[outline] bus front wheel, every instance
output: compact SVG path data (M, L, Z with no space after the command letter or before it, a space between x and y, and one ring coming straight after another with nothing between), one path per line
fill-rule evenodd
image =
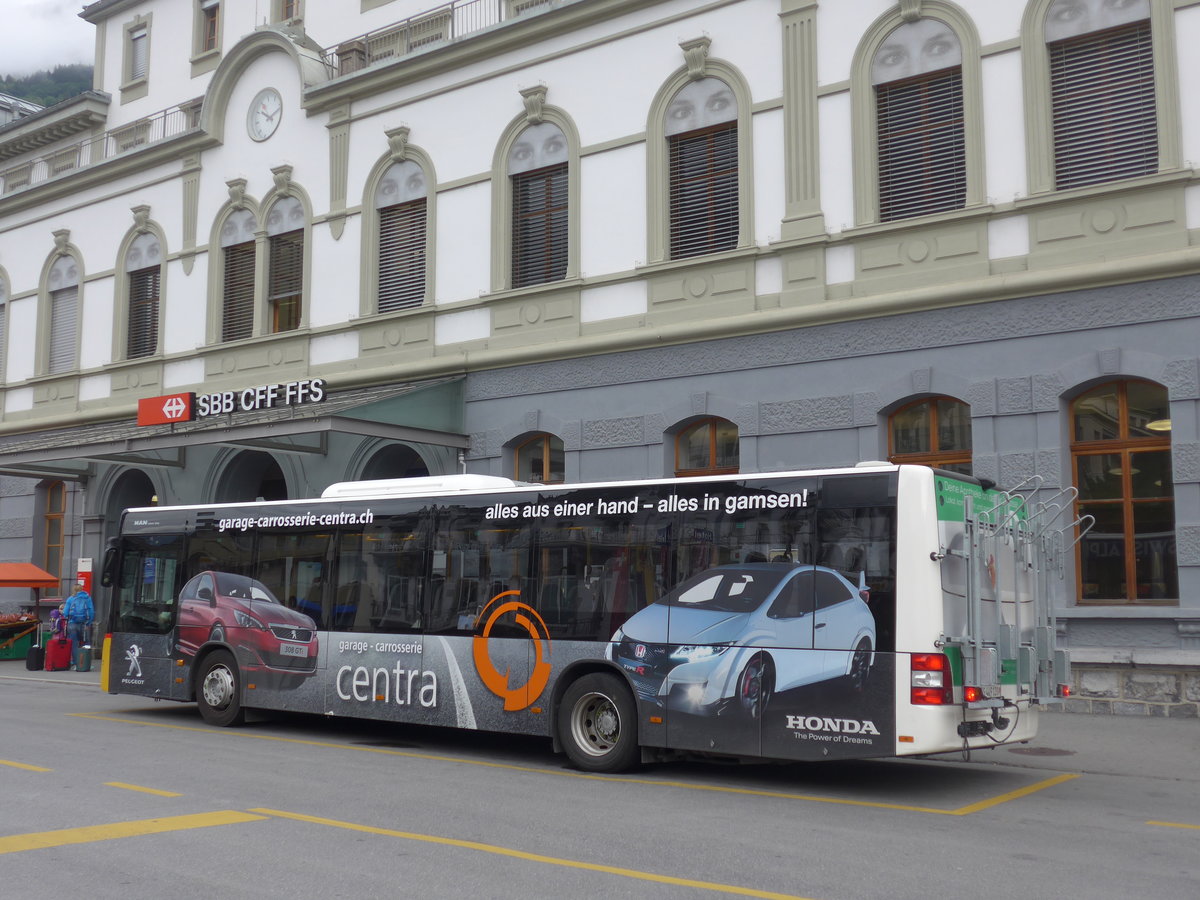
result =
M562 699L557 723L560 741L569 759L577 768L593 772L615 773L628 770L634 766L638 754L636 709L632 696L623 681L613 674L597 672L583 676L569 686Z
M242 724L245 714L240 701L240 678L236 662L229 652L219 651L206 656L198 678L196 696L199 710L204 720L211 724L225 726Z

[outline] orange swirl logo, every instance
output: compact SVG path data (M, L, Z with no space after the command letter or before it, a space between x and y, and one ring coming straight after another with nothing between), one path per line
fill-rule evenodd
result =
M543 656L549 656L550 641L548 629L543 620L533 608L517 600L503 600L503 598L520 596L519 590L509 590L499 594L488 603L476 619L476 633L473 639L473 654L476 671L487 689L504 700L504 711L517 711L527 708L539 697L549 681L551 665ZM493 664L488 651L488 640L493 627L501 617L508 613L515 613L515 623L526 630L533 644L534 661L528 681L524 684L514 687L509 685L510 671L499 672Z

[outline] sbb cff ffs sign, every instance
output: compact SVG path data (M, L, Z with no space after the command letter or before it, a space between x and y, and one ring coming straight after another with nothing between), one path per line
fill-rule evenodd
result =
M321 379L308 379L286 383L263 385L238 391L226 391L200 395L188 392L139 400L137 424L142 425L171 424L196 420L218 415L316 403L326 398L325 381Z

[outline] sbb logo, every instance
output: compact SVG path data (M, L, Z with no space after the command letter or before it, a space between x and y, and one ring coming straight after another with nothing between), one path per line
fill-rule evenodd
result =
M138 426L149 425L170 424L191 421L194 417L194 405L195 395L190 392L142 399L138 401L138 413L137 422Z

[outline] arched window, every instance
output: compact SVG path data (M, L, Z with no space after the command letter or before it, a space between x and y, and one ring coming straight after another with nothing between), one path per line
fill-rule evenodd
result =
M50 312L50 322L47 361L47 371L52 374L66 372L76 367L79 343L79 267L74 257L63 254L56 259L49 272L48 289Z
M514 449L515 480L537 483L563 483L565 479L564 446L561 439L547 432L531 436Z
M1158 172L1158 130L1150 0L1126 0L1120 4L1094 0L1053 0L1048 7L1043 32L1049 56L1051 107L1056 188L1063 189Z
M125 257L125 271L128 284L127 331L125 354L128 359L150 356L157 352L158 345L162 250L158 239L153 233L144 233L135 238L131 243Z
M222 225L220 240L223 257L223 294L220 332L222 341L233 341L253 336L256 257L255 232L258 224L254 213L248 209L239 209L231 213Z
M280 199L271 206L266 216L266 229L268 245L268 303L269 333L278 333L293 330L300 326L302 315L302 302L304 275L305 213L302 203L297 197L289 196Z
M948 24L933 18L923 18L895 27L880 44L871 61L870 74L876 102L876 133L878 144L878 191L879 219L884 222L962 208L966 200L967 176L962 73L963 52L960 40Z
M419 306L423 303L426 290L427 183L423 169L413 160L391 164L380 179L375 192L374 203L378 218L377 312L383 313Z
M931 466L970 475L972 471L970 408L967 404L949 397L933 397L907 404L894 412L889 419L889 459L896 463L910 463Z
M1160 602L1178 598L1173 481L1170 440L1171 422L1167 389L1149 382L1129 380L1099 385L1076 398L1071 405L1073 431L1071 448L1079 514L1094 516L1095 525L1080 542L1078 550L1080 597L1084 602Z
M677 477L701 475L730 474L738 472L740 463L740 446L739 433L736 425L724 419L709 417L691 423L676 435L675 446L675 473Z
M511 183L512 210L511 221L512 237L511 286L515 288L561 280L567 274L569 234L568 207L569 185L568 141L561 128L551 122L540 122L521 131L510 148L507 165L507 173Z
M672 97L666 109L665 134L668 144L668 203L669 259L687 258L736 248L739 236L738 107L736 96L728 84L716 77L705 77L688 83Z

